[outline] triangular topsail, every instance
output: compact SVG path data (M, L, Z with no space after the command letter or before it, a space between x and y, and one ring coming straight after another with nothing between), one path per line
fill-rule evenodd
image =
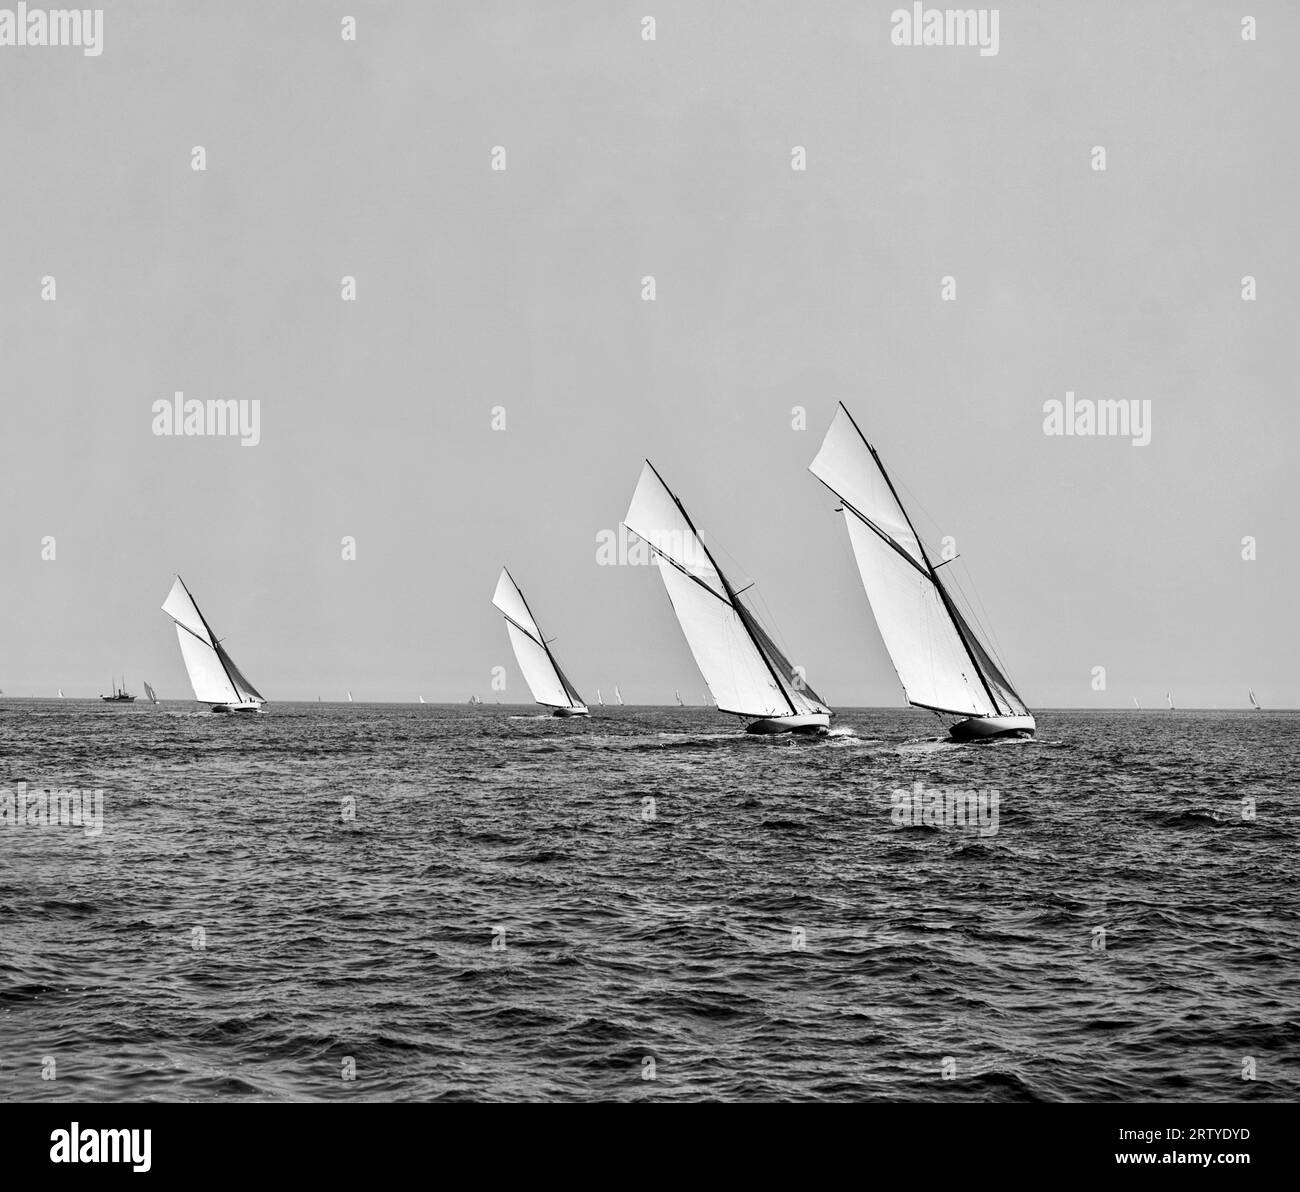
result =
M1028 709L956 606L927 555L876 454L841 403L810 471L840 499L853 550L877 625L910 704L934 710L964 716L1027 716Z
M507 570L502 568L492 602L505 617L508 633L521 671L536 702L544 706L581 712L587 712L586 705L557 663L520 590Z
M255 707L266 701L237 668L227 652L212 632L182 580L178 575L162 607L174 622L182 654L196 700L218 706Z
M777 719L831 714L829 709L776 647L714 562L680 503L647 460L624 520L626 527L650 546L691 652L720 710L750 717Z

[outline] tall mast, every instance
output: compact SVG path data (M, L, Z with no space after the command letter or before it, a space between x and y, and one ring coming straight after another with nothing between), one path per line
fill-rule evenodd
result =
M995 712L1000 712L999 704L977 660L952 601L929 559L923 543L876 450L866 438L848 410L841 401L840 406L863 441L880 471L916 542L930 579L937 589L944 607L952 622Z
M777 688L793 715L799 715L795 707L765 651L757 639L748 621L748 612L740 606L738 597L727 578L707 547L682 503L665 482L652 463L647 458L646 463L674 502L714 569L722 584L728 600L745 630L754 647L763 661Z

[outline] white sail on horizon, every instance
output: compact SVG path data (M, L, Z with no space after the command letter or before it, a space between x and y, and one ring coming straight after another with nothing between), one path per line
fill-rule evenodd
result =
M679 502L647 460L643 469L623 524L650 546L673 608L699 670L721 710L745 716L772 718L830 714L830 710L804 683L723 576Z
M149 681L142 681L145 694L152 704L158 704L158 699L154 690L148 682Z
M556 708L570 708L586 711L586 705L558 665L518 586L503 566L491 603L504 615L509 637L520 669L535 701L541 705Z
M162 608L174 622L182 655L196 700L212 704L261 704L266 700L237 668L230 656L212 632L182 580L177 576Z
M955 606L929 559L877 456L841 402L810 471L840 499L852 548L876 623L910 704L941 712L975 716L1028 715L1028 709Z

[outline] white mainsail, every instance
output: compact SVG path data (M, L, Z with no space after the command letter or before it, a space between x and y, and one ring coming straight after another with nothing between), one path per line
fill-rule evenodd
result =
M147 681L143 681L143 687L146 695L152 704L158 704L158 699L154 690Z
M238 669L203 617L182 579L178 575L161 609L173 619L182 654L196 700L214 705L256 707L266 701Z
M718 568L678 499L673 495L651 464L646 461L623 524L649 545L691 652L720 710L750 717L777 719L831 714L829 708L806 686L800 673L790 665Z
M1248 688L1249 699L1254 710L1262 710L1252 689Z
M505 617L508 633L517 661L535 701L544 706L586 712L586 706L557 663L520 590L508 571L503 567L491 602Z
M956 607L926 553L875 452L841 402L810 471L840 499L856 561L880 633L910 704L939 712L978 717L1027 716L1029 711Z
M624 701L622 697L618 686L616 684L615 691L615 695L617 702L619 706L624 706Z

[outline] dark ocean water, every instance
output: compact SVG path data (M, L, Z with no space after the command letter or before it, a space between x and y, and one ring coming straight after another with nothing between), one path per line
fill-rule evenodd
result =
M702 709L610 709L586 722L534 717L531 708L276 704L269 715L233 722L187 709L4 700L0 714L0 786L103 788L103 833L76 827L0 826L0 1100L796 1099L1284 1101L1300 1093L1300 820L1296 800L1298 716L1284 713L1042 712L1036 743L957 747L923 740L938 730L933 717L904 711L844 711L832 738L746 738L727 717ZM892 790L998 792L996 829L895 823Z

